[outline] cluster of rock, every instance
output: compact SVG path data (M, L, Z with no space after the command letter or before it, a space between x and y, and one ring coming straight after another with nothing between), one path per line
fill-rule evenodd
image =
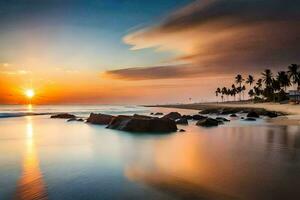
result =
M270 117L277 117L278 113L267 111L263 109L258 112L253 110L241 110L237 108L230 108L218 109L214 108L200 111L199 114L193 115L182 115L177 112L172 112L165 115L161 117L155 117L164 114L162 113L151 113L152 116L136 115L131 116L123 115L115 116L104 114L98 113L100 114L91 113L85 122L100 125L106 125L107 128L125 131L136 132L142 132L163 133L174 132L178 130L176 125L188 125L190 120L195 120L197 126L207 127L211 127L220 125L230 121L228 118L220 117L212 118L202 114L206 114L228 115L232 118L238 118L238 113L243 113L247 112L247 117L242 119L246 121L254 121L262 115ZM85 121L81 118L79 118L74 115L66 113L59 113L61 114L52 115L51 118L57 118L68 119L68 121ZM183 132L186 130L180 129L179 132Z
M231 117L237 116L235 115L238 113L248 113L249 117L253 117L250 115L255 114L255 116L252 116L256 118L260 116L266 116L272 118L274 118L280 115L282 115L282 113L280 113L264 110L266 109L254 108L256 109L250 108L207 108L209 109L205 109L199 112L201 114L208 114L227 115L231 115Z

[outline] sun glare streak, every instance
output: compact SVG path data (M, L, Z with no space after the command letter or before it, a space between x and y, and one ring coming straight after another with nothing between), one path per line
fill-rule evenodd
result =
M47 193L45 184L43 179L43 175L40 169L39 160L34 141L34 132L32 120L32 117L28 116L27 118L26 131L26 149L24 149L24 154L22 170L22 174L20 177L14 199L22 200L25 199L39 199L43 200L47 199Z

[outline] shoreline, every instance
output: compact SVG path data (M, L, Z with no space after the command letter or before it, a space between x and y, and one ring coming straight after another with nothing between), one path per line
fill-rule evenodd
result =
M155 105L147 105L144 107L160 107L169 108L190 109L196 110L213 109L233 108L240 109L250 109L254 111L263 109L267 111L273 112L277 112L286 115L300 115L300 105L281 104L273 103L255 103L257 104L251 103L241 103L237 102L235 103L229 102L231 103L204 103L184 104L175 104Z

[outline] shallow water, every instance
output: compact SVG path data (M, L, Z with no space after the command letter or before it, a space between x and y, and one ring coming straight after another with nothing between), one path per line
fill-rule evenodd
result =
M102 199L227 199L300 199L300 193L298 189L300 184L300 126L276 126L260 120L256 122L243 122L236 120L216 128L203 128L195 126L193 121L189 126L179 126L185 129L186 133L174 133L166 135L140 135L107 129L103 126L91 125L80 122L69 122L59 119L49 119L48 114L39 116L32 116L5 118L0 118L0 199L62 199L66 200L87 199L95 200ZM120 107L88 107L68 110L85 116L88 112L95 111L118 114L130 114L136 112L141 114L159 110L167 113L170 109L134 107ZM181 113L197 113L191 110L181 110ZM21 112L8 108L4 112ZM49 107L43 109L48 112ZM53 108L54 113L59 110Z

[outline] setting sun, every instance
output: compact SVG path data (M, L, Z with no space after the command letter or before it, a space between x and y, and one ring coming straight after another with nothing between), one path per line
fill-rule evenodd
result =
M25 92L26 97L30 99L35 95L35 93L33 89L27 89Z

